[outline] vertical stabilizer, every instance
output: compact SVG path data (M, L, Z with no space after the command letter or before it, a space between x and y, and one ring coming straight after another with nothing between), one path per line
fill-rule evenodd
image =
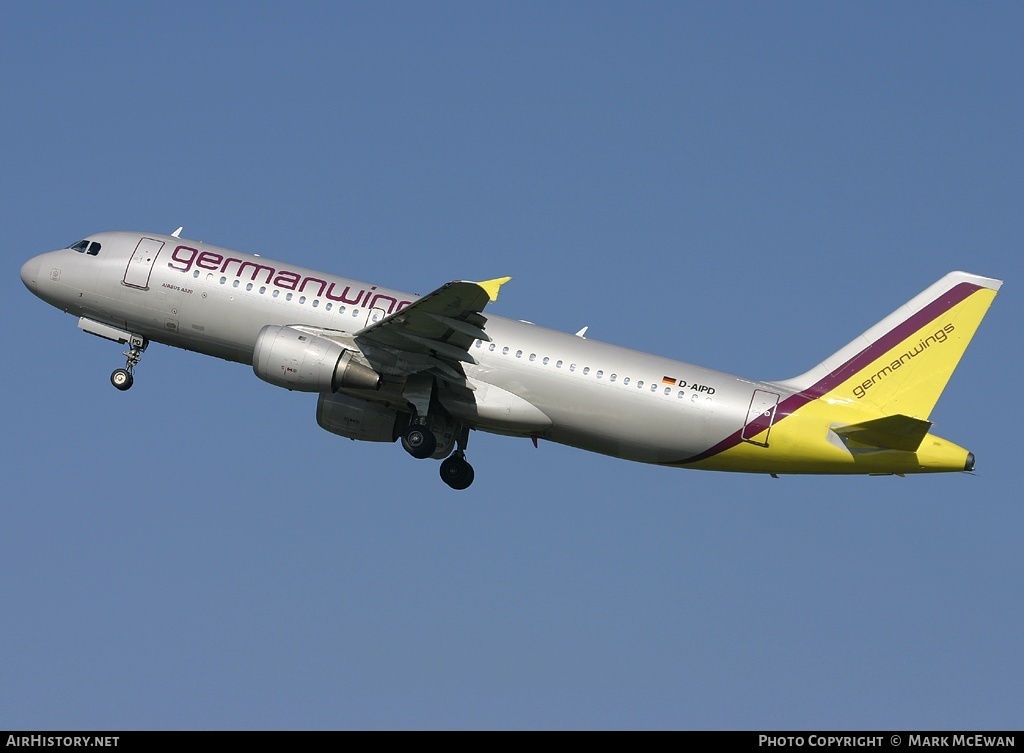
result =
M1001 286L1001 281L962 272L951 272L810 371L779 384L814 398L826 397L859 404L883 415L900 414L926 420Z

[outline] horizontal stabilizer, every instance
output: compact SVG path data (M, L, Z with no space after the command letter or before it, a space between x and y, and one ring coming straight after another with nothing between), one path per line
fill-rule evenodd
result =
M893 415L886 417L838 427L833 427L832 431L845 440L852 440L862 445L886 449L916 452L931 427L931 422L918 419L903 415Z

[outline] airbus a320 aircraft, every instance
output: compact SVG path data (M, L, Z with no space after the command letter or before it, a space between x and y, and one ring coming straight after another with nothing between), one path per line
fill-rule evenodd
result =
M929 415L1002 283L998 280L952 271L807 373L778 382L748 379L608 344L485 313L508 277L479 282L453 281L421 297L179 237L181 228L171 235L131 232L104 232L31 259L20 269L23 282L37 297L77 318L82 330L127 345L127 364L110 375L114 387L127 391L146 345L157 342L251 365L258 378L287 389L318 393L316 420L326 430L357 441L400 442L412 457L441 459L440 476L453 489L466 489L475 475L464 455L471 430L556 442L628 460L686 468L776 474L899 474L973 470L974 454L930 432Z

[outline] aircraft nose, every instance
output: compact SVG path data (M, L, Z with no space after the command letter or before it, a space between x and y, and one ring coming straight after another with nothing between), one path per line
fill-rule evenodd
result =
M40 266L40 262L38 257L34 257L22 265L20 273L22 281L29 290L35 292L37 279Z

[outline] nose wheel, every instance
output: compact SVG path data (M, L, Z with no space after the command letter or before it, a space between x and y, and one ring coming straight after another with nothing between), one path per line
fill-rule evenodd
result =
M119 390L124 391L128 390L132 386L134 379L132 373L125 369L117 369L112 372L110 379L113 386Z
M140 362L142 355L148 344L146 339L136 335L131 335L129 350L124 353L127 360L125 368L120 368L113 371L110 377L111 384L118 390L123 391L130 389L134 382L133 371L136 365Z

